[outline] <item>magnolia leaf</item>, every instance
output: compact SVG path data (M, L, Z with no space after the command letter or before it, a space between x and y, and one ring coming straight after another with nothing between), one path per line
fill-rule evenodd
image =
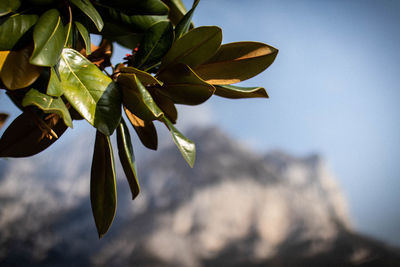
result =
M35 89L30 89L25 95L22 101L22 106L24 107L32 105L35 105L46 113L54 113L60 116L64 121L66 125L72 128L72 120L68 109L64 103L61 98L54 98L45 94L41 93Z
M163 114L159 107L155 103L150 94L136 76L136 74L124 73L119 75L117 81L122 89L122 98L124 106L137 116L146 121L149 121L160 118Z
M135 130L139 138L144 146L148 148L153 150L157 150L158 143L158 139L156 129L152 121L145 121L136 116L132 113L125 107L124 108L125 112L128 118Z
M215 85L216 90L214 94L221 97L229 98L233 99L244 98L258 98L260 97L265 98L269 98L268 94L264 88L260 87L243 87L228 85Z
M23 15L17 14L7 18L6 21L0 24L0 50L11 50L21 37L36 23L38 19L38 15Z
M134 65L138 68L144 69L153 66L158 63L167 52L170 48L174 39L174 35L173 28L172 24L168 21L161 21L151 26L145 33L143 38L140 44L139 49L135 56L134 61Z
M167 21L168 17L167 15L128 15L123 12L120 11L112 8L108 8L109 15L117 22L124 24L129 27L131 31L138 32L144 32L154 24L161 21Z
M117 9L129 15L139 14L144 15L167 15L169 10L167 6L163 2L159 0L145 0L147 1L139 0L132 0L128 1L124 0L100 0L101 4L108 7Z
M103 73L93 64L74 49L64 48L59 65L59 71L61 78L64 95L68 101L81 116L105 135L111 135L119 123L121 116L121 100L119 90L116 84L108 76Z
M59 73L57 74L58 69L58 65L57 67L51 67L50 70L50 78L48 84L46 93L51 96L58 97L59 97L63 94L62 85L59 75Z
M173 101L169 98L162 94L158 88L149 88L149 92L150 91L153 98L156 103L160 108L163 112L166 117L174 124L175 124L177 119L178 113Z
M109 137L103 134L99 131L96 131L96 136L91 170L90 193L92 211L99 237L100 238L106 233L111 225L115 215L117 203L116 188L115 176L114 159L111 144Z
M76 27L80 34L85 44L86 52L85 50L86 55L90 55L91 53L91 46L90 35L88 31L85 26L80 23L76 21L75 22Z
M185 64L191 67L195 67L205 62L214 55L220 46L222 39L222 32L220 28L215 26L205 26L196 28L190 31L174 42L171 48L164 58L160 67L160 70L165 69L166 67L181 63Z
M59 12L55 9L50 9L43 14L39 19L34 28L33 35L34 42L35 46L32 55L30 59L30 63L35 65L42 66L52 66L57 63L62 51L64 45L65 39L64 28Z
M129 184L132 195L132 199L136 198L140 191L140 187L136 171L134 152L133 151L130 135L128 128L122 118L120 125L117 129L117 140L118 150L120 161Z
M0 51L0 73L1 71L3 66L10 51Z
M0 113L0 129L1 129L5 122L9 116L9 115L4 113Z
M187 11L184 5L181 0L162 0L169 8L169 15L168 17L174 25L177 25L178 23L183 17L186 13Z
M191 25L191 21L195 10L200 0L195 0L192 7L189 11L189 12L184 15L184 16L175 27L175 39L178 39L183 35L189 31Z
M31 54L32 50L32 46L28 46L18 51L10 51L5 61L1 70L0 76L4 84L9 90L13 90L23 88L28 86L35 82L40 75L42 68L38 66L29 63L29 58Z
M142 84L146 86L153 85L162 85L162 82L156 79L155 77L148 73L144 71L131 67L122 67L120 70L121 73L131 73L135 74Z
M68 127L63 122L60 118L56 115L46 120L39 119L35 114L24 112L14 120L4 132L0 140L0 157L28 157L36 154L44 150L59 139L53 136L60 137Z
M278 50L265 44L257 42L236 42L236 43L223 44L215 55L205 63L194 69L194 71L208 83L222 85L236 83L250 78L260 73L271 65L277 56Z
M161 93L167 96L172 99L175 103L179 104L196 105L200 104L204 102L211 97L215 90L214 86L207 83L199 77L193 72L191 68L186 65L178 64L163 71L158 78L163 81L163 85L160 90Z
M104 25L103 21L100 15L94 7L89 0L71 0L72 3L77 7L91 19L95 25L98 31L101 32L102 29Z
M0 3L0 16L3 16L8 14L12 12L14 12L18 9L20 5L20 1L18 0L2 0Z
M101 69L103 69L109 66L111 66L111 61L110 61L112 54L113 50L113 46L111 41L103 38L99 46L97 47L93 45L93 49L90 50L94 50L87 58L93 63Z
M189 165L191 167L195 166L194 165L195 157L195 144L176 129L170 121L165 117L161 118L169 130L172 136L175 143L180 151L182 155Z

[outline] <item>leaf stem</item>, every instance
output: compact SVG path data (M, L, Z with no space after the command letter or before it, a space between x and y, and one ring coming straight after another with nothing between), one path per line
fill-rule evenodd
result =
M71 7L72 6L68 5L69 15L69 21L67 34L66 39L64 45L65 48L66 46L67 45L70 33L72 24L72 12Z

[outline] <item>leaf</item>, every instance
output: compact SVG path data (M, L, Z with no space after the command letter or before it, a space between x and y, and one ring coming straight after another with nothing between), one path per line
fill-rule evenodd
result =
M220 46L222 39L222 33L221 29L215 26L205 26L196 28L183 35L180 39L176 40L169 51L165 56L160 67L160 71L165 68L176 64L181 63L185 64L191 67L195 67L205 62L214 55Z
M100 238L106 233L111 225L115 215L117 203L116 190L114 159L110 140L108 136L104 135L99 131L96 131L96 136L91 171L90 194L92 211L98 233Z
M103 73L93 64L76 51L72 49L66 48L62 52L59 69L64 95L68 101L89 123L95 127L105 135L111 135L118 125L121 117L121 100L119 90L115 82Z
M34 28L33 35L34 42L35 46L32 55L30 59L30 63L35 65L42 66L53 66L57 63L62 51L66 37L64 33L64 28L59 12L55 9L50 9L43 14L39 19Z
M154 24L161 21L167 21L169 16L165 15L128 15L123 12L120 11L112 8L108 8L108 10L110 17L120 24L122 23L130 28L130 31L137 32L144 32Z
M9 115L4 113L0 113L0 129L1 129L5 122L9 116Z
M30 89L25 95L22 101L22 106L25 107L31 105L35 105L46 113L54 113L60 116L64 121L66 125L72 128L72 120L68 109L64 103L61 98L54 98L45 94L41 93L35 89Z
M0 73L1 71L3 66L6 60L7 56L8 56L10 51L0 51Z
M129 184L132 195L132 199L136 198L140 191L140 187L136 171L135 160L130 136L129 131L123 119L122 119L120 124L117 130L117 140L118 150L120 161Z
M175 29L175 38L176 40L189 31L191 24L192 18L195 10L200 0L195 0L193 3L192 8L188 11L190 12L186 13L176 26Z
M71 0L72 3L77 7L91 19L95 25L98 31L101 32L102 29L104 25L103 21L100 15L94 7L89 0Z
M166 117L174 124L175 124L177 119L178 113L173 101L169 98L163 95L158 88L149 88L149 91L150 91L153 98L156 103L160 108L163 112Z
M187 66L182 64L178 64L162 72L158 78L163 81L163 85L159 91L173 100L175 103L180 104L195 105L200 104L204 102L211 97L215 90L213 86L209 84L204 81L193 72L191 68Z
M134 65L138 68L144 69L152 66L159 62L166 53L167 53L171 46L174 39L174 34L172 24L168 21L160 21L152 26L146 31L142 40L140 44L139 49L135 56Z
M189 166L193 168L195 159L195 144L176 129L170 121L165 117L162 117L163 121L169 130L172 136L175 143L180 151L182 155L189 165Z
M205 63L194 69L197 74L209 83L222 85L236 83L250 78L260 73L272 64L277 56L278 50L265 44L257 42L236 42L236 43L223 44L215 55Z
M63 93L62 85L59 76L56 71L58 71L58 66L56 67L51 67L50 70L50 77L47 88L46 92L47 94L48 95L56 97L60 97Z
M181 0L162 0L169 8L169 15L168 17L174 25L177 25L178 23L186 13L187 11L184 5Z
M120 70L121 73L131 73L135 74L142 84L146 86L151 85L162 85L162 82L156 79L155 77L148 73L144 71L131 67L122 67Z
M14 12L18 9L20 5L20 1L18 0L2 0L0 3L0 16L3 16L8 14L12 12Z
M122 96L123 104L133 113L137 116L146 121L149 121L160 118L163 114L152 98L152 97L136 76L137 75L125 73L119 75L117 81L120 85L122 89Z
M46 120L42 120L32 113L24 112L13 121L3 134L0 140L0 157L28 157L37 154L44 150L59 139L53 137L48 130L50 129L59 137L63 134L68 127L60 120L58 116L53 117Z
M128 118L135 130L139 138L144 146L148 148L153 150L157 150L158 143L158 139L156 129L152 121L145 121L136 116L132 113L125 107L124 108L125 112Z
M17 14L12 16L8 17L6 21L0 25L0 50L11 50L21 37L36 23L38 19L38 15L23 15Z
M106 39L102 39L102 40L99 46L95 49L93 49L94 51L87 58L98 67L101 69L103 69L109 66L111 66L111 62L110 60L112 55L113 47L112 42Z
M32 46L28 46L18 51L10 51L5 61L1 70L0 76L4 84L9 90L13 90L23 88L28 86L35 82L40 75L42 68L38 66L29 63L29 58L31 54L32 50Z
M124 0L100 0L101 4L106 6L120 10L129 15L139 14L144 15L167 15L169 10L167 6L159 0L145 0L147 1L139 0L132 0L128 1Z
M264 88L260 87L243 87L228 85L215 85L216 90L214 94L222 97L234 99L243 98L259 98L257 97L269 98L268 94Z
M86 55L90 55L91 53L91 46L90 35L88 31L85 26L80 23L76 21L75 22L76 28L77 28L85 44L86 50Z

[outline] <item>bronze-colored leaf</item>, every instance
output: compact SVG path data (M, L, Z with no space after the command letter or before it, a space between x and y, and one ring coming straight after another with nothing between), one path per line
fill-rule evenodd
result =
M9 116L9 115L4 113L0 113L0 129L1 129L5 122Z
M88 58L88 59L102 70L109 66L111 66L111 61L110 61L112 54L113 49L112 42L106 39L103 39L98 47L94 46L91 47L92 53L86 57Z
M149 88L149 90L153 98L157 105L163 112L166 117L174 124L176 123L177 117L178 115L177 110L173 101L172 100L161 93L158 88Z
M126 108L124 107L125 112L128 118L135 130L139 138L144 146L148 148L153 150L157 150L158 143L158 139L156 129L152 121L144 121L132 113Z

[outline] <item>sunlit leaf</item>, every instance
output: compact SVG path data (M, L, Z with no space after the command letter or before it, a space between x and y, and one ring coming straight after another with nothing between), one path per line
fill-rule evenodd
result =
M116 188L115 176L114 159L110 140L108 136L102 134L101 132L97 131L96 136L93 157L91 171L90 194L92 211L97 229L99 237L100 238L106 233L111 225L115 215L117 203Z
M3 66L10 51L0 51L0 73L1 71Z
M136 171L135 160L133 149L132 145L129 131L123 119L122 119L120 124L117 129L117 140L118 150L120 161L129 184L132 195L132 199L136 198L140 191L140 188Z
M178 23L183 17L187 12L187 11L184 5L181 0L162 0L169 8L169 15L168 17L174 25L177 25Z
M215 90L214 86L207 83L199 77L193 72L191 68L186 65L178 64L163 71L158 78L163 81L163 85L159 91L163 94L167 96L171 99L178 104L196 105L202 103L212 96Z
M184 16L175 27L175 39L178 39L183 35L189 31L191 25L191 21L195 10L199 2L199 0L195 0L192 7Z
M18 0L3 0L1 1L0 2L0 16L3 16L8 14L12 12L14 12L18 9L20 5L20 1Z
M109 66L111 66L111 59L113 48L112 42L106 39L102 39L102 40L99 46L94 49L90 49L94 51L87 57L92 63L93 63L101 69L103 69Z
M213 56L216 52L220 46L222 39L222 33L221 29L215 26L205 26L196 28L190 31L174 42L170 50L163 59L160 69L180 63L186 64L191 67L195 67L205 62Z
M80 23L76 21L75 22L76 27L80 34L85 44L86 52L85 50L86 55L90 55L91 53L91 46L90 35L88 31L85 26Z
M180 151L182 155L189 165L191 167L195 166L194 165L195 157L195 144L176 129L170 121L165 117L162 117L163 121L171 133L172 136L175 143Z
M153 150L157 150L158 143L158 139L156 129L152 121L145 121L136 116L132 113L126 108L124 108L127 117L131 123L143 145L148 148Z
M60 116L64 121L67 126L72 127L72 120L68 109L64 103L61 98L55 98L41 93L35 89L31 89L26 93L24 98L22 102L22 106L26 107L27 106L32 105L36 106L42 110L46 113L54 113Z
M59 71L61 78L64 95L70 104L91 124L104 134L111 135L119 123L121 115L121 101L119 91L116 84L108 76L103 73L93 64L76 51L65 47L61 56L59 67Z
M89 0L71 0L72 3L77 7L91 19L95 25L98 31L101 31L104 25L103 21L100 15L94 7Z
M0 50L11 50L20 38L36 23L38 19L38 15L23 15L17 14L7 18L6 21L0 24Z
M260 97L265 98L269 98L269 97L265 89L261 87L243 87L228 85L215 85L216 90L214 94L222 97L234 99L243 98L256 98Z
M148 73L144 71L131 67L122 67L120 70L121 73L132 73L136 75L143 85L162 85L162 82L156 79L155 77Z
M265 44L257 42L236 42L222 45L218 51L210 60L194 69L195 72L206 81L212 84L230 84L239 82L250 78L260 73L272 64L277 56L278 50Z

